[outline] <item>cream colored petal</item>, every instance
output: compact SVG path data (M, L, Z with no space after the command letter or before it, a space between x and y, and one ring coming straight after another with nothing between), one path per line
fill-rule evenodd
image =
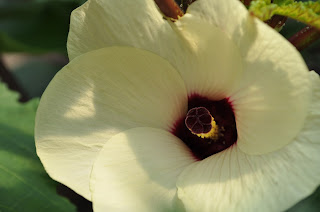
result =
M243 211L247 212L254 211L284 211L313 192L320 183L320 133L319 129L320 125L320 82L319 77L316 73L311 73L313 80L314 89L312 105L309 110L306 124L301 132L293 142L280 150L266 154L257 156L244 154L236 145L222 152L212 156L204 160L193 164L186 168L180 176L177 183L178 191L178 196L183 202L188 211L218 211L216 212L225 211Z
M147 0L88 0L85 4L73 11L71 17L70 30L68 38L68 52L70 60L74 59L77 56L92 50L116 45L127 46L132 46L151 51L168 59L173 57L175 49L179 45L177 41L177 37L167 20L166 21L153 0Z
M226 1L222 4L220 0L200 0L191 5L188 11L189 15L199 18L210 28L218 27L225 32L225 36L233 40L239 50L243 63L243 74L241 79L235 84L230 95L230 101L232 102L236 118L238 134L238 144L240 149L245 152L251 154L261 154L273 151L281 148L289 143L298 133L302 127L306 116L310 95L310 82L308 76L308 70L304 62L299 53L291 44L275 31L257 19L250 16L240 1L236 0L230 0Z
M311 83L308 76L308 70L303 60L300 55L293 46L286 41L283 37L266 25L255 20L257 28L257 34L256 41L252 42L246 58L246 68L244 77L242 83L239 87L231 96L230 100L232 101L235 112L238 134L238 142L239 148L246 153L255 154L261 154L273 151L281 148L291 142L303 126L310 100L311 88Z
M211 99L220 100L229 96L241 79L243 74L243 63L239 49L235 43L220 29L208 23L204 17L199 16L199 14L192 14L188 13L183 16L176 24L182 38L186 40L186 45L189 49L184 52L184 58L175 64L179 64L181 74L185 81L189 92L204 96ZM184 63L183 59L188 59Z
M104 1L100 0L91 0L72 13L70 31L68 41L68 49L70 60L81 54L91 50L114 45L134 46L140 48L153 52L167 59L181 74L186 83L189 94L194 93L210 96L210 98L219 99L226 97L232 89L242 73L242 64L239 51L232 41L218 28L208 28L208 25L203 23L198 17L195 19L186 15L180 20L173 23L164 19L154 2L149 0L127 1L108 0Z
M38 155L47 171L52 178L68 186L86 198L90 200L89 177L93 163L98 153L110 137L124 130L135 127L146 126L159 128L169 131L173 126L175 121L187 111L187 93L183 82L180 76L167 61L147 51L126 47L111 47L87 53L73 60L58 73L45 91L41 100L36 119L35 136Z
M94 164L91 177L91 187L93 195L93 207L95 212L116 211L159 212L178 211L179 205L176 196L176 180L183 169L195 161L192 154L182 141L170 133L163 130L152 128L134 128L118 134L111 138L104 146Z
M150 51L166 59L181 73L184 80L189 82L195 79L194 73L198 71L194 65L197 61L194 61L195 52L190 47L189 43L181 34L179 30L174 23L164 18L153 0L95 0L88 0L86 3L72 12L70 24L70 28L67 45L68 49L68 53L70 60L84 53L101 48L113 46L130 46Z
M234 42L238 45L245 47L247 45L243 44L244 39L248 42L251 38L245 39L245 37L249 32L246 28L250 26L252 20L243 4L237 0L224 0L222 4L220 0L198 0L191 4L188 8L187 13L204 21L203 22L208 24L207 28L214 26L218 28L225 33L225 36Z

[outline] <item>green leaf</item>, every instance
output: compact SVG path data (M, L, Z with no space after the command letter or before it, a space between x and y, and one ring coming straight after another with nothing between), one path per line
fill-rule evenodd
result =
M298 203L287 211L288 212L319 212L320 204L320 186L312 195Z
M33 0L22 2L14 3L15 1L7 3L0 3L0 52L18 52L43 53L51 51L66 53L66 45L69 26L69 22L71 11L80 5L80 1L71 0L59 1L39 1Z
M38 100L33 100L24 105L17 102L18 94L8 90L4 84L0 83L0 172L0 212L7 212L35 211L58 212L71 212L75 211L75 207L66 199L57 195L56 190L57 183L50 179L44 170L36 154L33 135L34 125L34 121Z
M292 0L275 0L272 4L270 0L254 0L251 4L249 9L253 14L259 18L264 21L268 20L274 15L279 15L286 16L304 23L317 28L320 29L320 1L315 2L311 1L305 2L296 2Z
M274 0L273 3L279 5L286 5L292 3L296 2L294 1L296 0Z

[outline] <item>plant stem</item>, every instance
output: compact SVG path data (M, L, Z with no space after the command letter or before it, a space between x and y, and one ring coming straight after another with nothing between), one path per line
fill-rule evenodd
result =
M179 0L181 1L177 0L176 1L179 5L181 9L182 9L185 13L187 9L189 5L190 5L197 0Z
M155 1L159 8L165 16L166 16L172 19L172 20L176 20L183 16L184 14L183 12L174 0L155 0Z
M25 102L29 100L26 94L21 88L16 81L10 72L5 66L1 58L1 54L0 56L0 81L2 80L3 82L7 84L8 88L12 90L16 91L21 94L20 95L19 101L21 102Z
M272 18L264 22L266 23L271 27L278 31L278 32L280 31L287 20L287 17L278 15L274 15L273 17L272 15Z
M311 45L313 43L320 38L320 31L314 27L310 26L307 26L288 39L297 49L298 50L300 51Z

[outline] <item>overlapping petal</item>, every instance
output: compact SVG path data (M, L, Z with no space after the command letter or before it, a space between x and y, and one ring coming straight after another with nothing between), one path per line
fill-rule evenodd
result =
M242 73L242 63L239 51L235 45L217 28L207 28L203 23L195 22L191 17L192 25L186 26L179 21L175 23L165 20L154 2L148 0L126 1L106 0L108 1L96 0L90 0L72 13L71 20L71 25L68 40L68 51L70 59L89 51L100 48L117 45L132 46L150 51L168 60L181 74L183 78L187 83L188 92L191 93L196 91L204 95L209 95L215 99L220 99L226 97ZM184 28L188 28L188 35ZM193 77L196 72L198 77ZM201 23L201 27L196 26Z
M320 146L320 133L318 128L320 117L319 106L320 108L320 81L319 76L313 72L310 75L312 79L314 88L313 93L312 105L309 110L306 124L300 134L295 138L293 142L280 150L259 156L249 155L245 153L236 145L222 152L212 156L204 160L193 164L186 168L180 176L177 183L178 189L178 195L185 205L188 211L284 211L300 200L311 194L315 190L319 183L320 179L320 160L319 156Z
M233 101L236 116L239 139L238 143L240 148L244 151L251 154L261 154L273 151L286 145L297 135L303 124L308 106L310 89L306 66L298 52L283 38L273 30L258 20L250 16L245 7L237 0L226 1L222 4L217 0L199 0L192 4L185 15L173 24L163 19L154 2L141 0L135 2L129 1L108 1L92 0L73 12L68 44L71 58L84 52L107 46L118 45L129 45L149 50L167 59L180 73L185 82L189 95L196 93L216 100L228 97ZM83 29L89 32L83 34ZM123 12L129 16L123 16ZM110 6L112 2L112 10Z
M307 68L299 53L293 46L280 35L268 26L257 19L250 16L240 1L234 0L226 1L222 4L220 0L200 0L189 6L188 14L180 20L186 25L190 25L194 22L202 23L204 29L202 31L208 31L212 28L218 27L238 48L239 53L243 62L243 73L240 80L233 86L230 95L230 101L232 102L236 118L238 134L238 144L240 149L246 153L255 154L261 154L277 150L291 142L292 140L302 128L306 115L311 91ZM201 30L194 30L190 27L194 34Z
M94 211L98 212L113 211L137 211L141 212L160 211L165 212L172 211L177 211L180 206L176 194L176 180L184 168L195 161L189 149L176 137L170 133L163 130L152 128L134 128L118 134L113 137L105 144L96 161L93 168L91 180L91 187L93 195L93 203Z
M68 40L68 52L71 62L57 75L44 94L38 112L36 126L36 141L38 154L51 177L67 185L85 197L91 199L89 187L90 174L95 160L91 181L95 211L117 210L122 211L135 211L173 210L175 198L175 182L182 171L178 181L178 194L188 211L265 211L284 210L311 192L319 181L320 171L318 131L315 126L319 126L319 113L314 105L319 106L319 80L314 75L312 79L317 86L314 92L312 105L304 128L295 141L291 143L301 130L307 115L311 95L311 83L306 66L298 52L282 37L263 23L251 16L239 0L199 0L192 4L185 15L174 24L164 19L153 1L145 0L89 0L84 5L74 11L71 18L71 27ZM216 100L228 97L231 102L236 116L238 135L237 144L224 151L191 165L183 171L186 166L194 161L181 141L166 132L187 112L187 96L194 93ZM113 47L109 46L133 46L144 50L125 47ZM146 126L150 128L135 128Z
M70 24L70 28L67 47L70 60L84 53L101 48L112 46L131 46L151 51L167 59L181 55L176 52L182 47L177 36L167 20L164 19L157 6L153 0L124 0L120 1L116 0L88 0L86 3L72 12Z
M146 51L127 47L112 47L87 53L73 60L57 74L44 93L37 113L35 137L38 154L51 177L67 185L88 199L90 199L89 180L93 162L103 146L113 135L127 129L144 126L160 128L169 131L179 117L187 111L187 95L185 86L180 76L169 63L158 56Z

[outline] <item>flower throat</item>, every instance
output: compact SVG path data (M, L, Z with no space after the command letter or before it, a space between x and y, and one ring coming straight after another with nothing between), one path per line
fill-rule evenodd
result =
M197 159L201 160L226 149L236 143L237 139L237 133L234 113L231 105L227 98L219 101L213 101L198 95L193 95L189 97L188 104L188 113L176 122L175 126L172 132L175 136L179 137L190 149Z

